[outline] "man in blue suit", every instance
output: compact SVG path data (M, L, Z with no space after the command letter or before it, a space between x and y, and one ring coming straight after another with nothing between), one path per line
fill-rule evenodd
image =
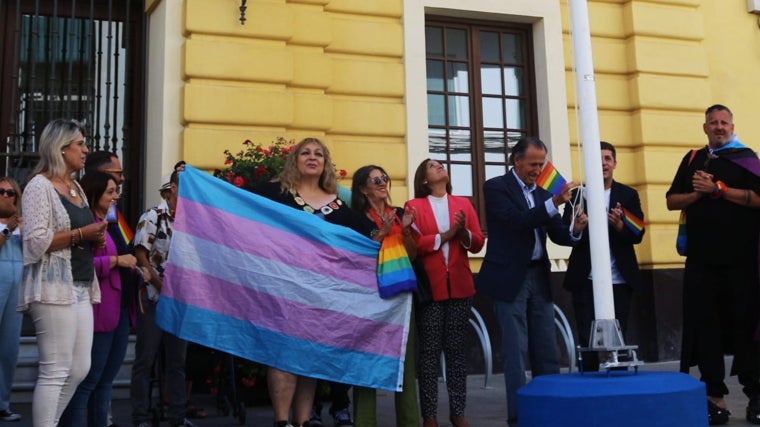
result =
M517 390L526 383L525 369L529 356L532 376L559 373L559 367L550 276L550 265L546 249L547 234L557 244L571 246L578 241L587 224L587 216L581 211L573 224L572 234L569 226L564 224L557 208L571 199L571 190L579 184L570 181L556 197L536 185L536 181L545 163L547 148L539 138L524 137L511 150L510 158L513 168L504 175L488 180L484 184L487 229L489 235L486 254L476 283L477 291L492 296L494 309L502 331L502 348L507 396L508 422L511 427L517 426Z
M615 313L622 331L625 335L629 310L633 291L640 286L640 274L634 246L642 241L645 230L632 229L624 225L624 209L640 220L644 218L638 193L635 189L613 180L613 174L617 164L615 146L605 141L601 141L602 170L606 204L608 213L608 230ZM563 287L571 292L580 346L589 346L591 322L595 319L593 287L591 277L591 257L588 233L584 233L580 243L572 249ZM598 353L590 352L583 356L583 371L597 371L599 367ZM568 204L562 217L568 225L571 221L572 207Z

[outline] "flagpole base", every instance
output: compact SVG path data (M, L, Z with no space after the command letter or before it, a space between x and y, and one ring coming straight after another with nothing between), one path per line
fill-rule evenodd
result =
M638 345L626 345L617 319L597 319L592 322L589 347L578 347L577 351L579 372L583 373L583 352L597 352L599 355L599 370L624 369L633 368L638 373L638 367L644 364L637 356Z

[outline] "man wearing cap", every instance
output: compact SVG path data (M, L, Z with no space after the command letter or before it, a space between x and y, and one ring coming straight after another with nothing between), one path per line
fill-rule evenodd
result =
M138 265L152 269L151 280L139 292L140 308L138 312L136 352L132 373L130 395L133 409L132 420L137 427L151 427L150 400L150 378L153 364L163 339L165 361L166 389L165 398L169 404L167 416L171 426L196 426L185 417L186 411L185 370L187 342L170 333L162 331L155 322L156 303L162 288L163 275L170 244L177 200L180 171L176 170L171 175L168 187L169 195L159 205L150 209L143 214L138 222L133 243Z

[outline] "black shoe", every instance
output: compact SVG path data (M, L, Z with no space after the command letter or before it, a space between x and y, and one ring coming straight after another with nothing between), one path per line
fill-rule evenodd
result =
M720 408L714 403L708 399L707 401L708 409L708 420L710 425L720 425L727 424L729 420L730 412L726 409Z
M760 425L760 395L756 395L750 398L748 405L746 409L746 420L752 424L756 425Z
M2 410L4 411L0 411L0 421L12 422L19 421L22 419L21 415L13 412L9 410Z

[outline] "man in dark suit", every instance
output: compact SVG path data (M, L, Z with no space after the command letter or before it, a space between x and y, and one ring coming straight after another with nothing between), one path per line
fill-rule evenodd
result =
M494 309L502 331L502 348L507 396L508 422L512 427L517 425L517 390L526 383L526 360L529 356L532 376L559 373L559 366L550 278L550 265L546 249L547 234L557 244L571 246L578 241L587 223L587 216L581 211L574 224L572 232L563 222L557 208L571 199L571 189L578 185L571 181L555 196L535 184L545 162L547 149L539 138L526 137L519 140L512 150L509 158L513 168L504 175L485 181L484 188L487 227L489 235L486 254L476 283L477 291L492 296Z
M635 230L624 225L624 209L637 218L643 221L643 215L638 194L635 189L614 181L613 174L617 164L615 146L602 140L601 145L602 167L606 204L608 212L608 228L615 313L623 333L625 334L632 293L640 284L639 267L633 245L641 243L645 229ZM593 287L591 277L591 258L588 233L584 233L580 242L572 250L563 286L572 293L572 298L579 338L579 346L589 346L591 322L595 319ZM598 352L586 352L583 359L583 371L597 371L599 367ZM571 221L572 207L567 203L563 218L568 225Z

